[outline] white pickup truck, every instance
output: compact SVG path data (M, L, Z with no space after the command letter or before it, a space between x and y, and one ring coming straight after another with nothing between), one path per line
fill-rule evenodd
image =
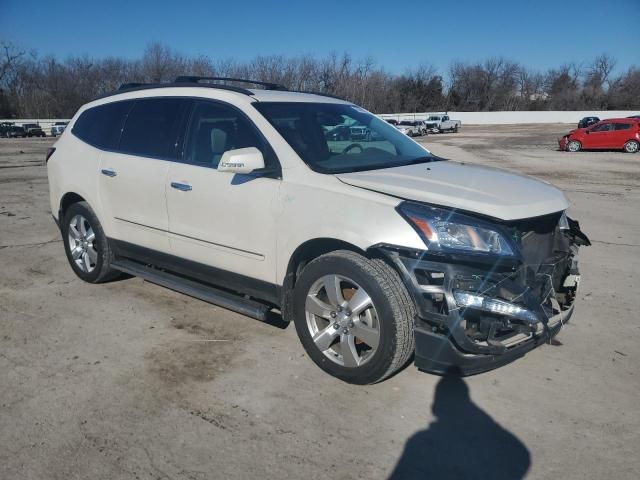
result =
M427 118L426 122L427 128L429 132L437 133L441 133L446 131L450 131L457 132L460 127L461 129L461 122L458 120L453 120L446 114L437 114L435 115L431 115Z

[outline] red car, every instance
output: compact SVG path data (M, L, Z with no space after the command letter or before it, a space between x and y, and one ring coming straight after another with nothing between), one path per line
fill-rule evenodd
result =
M572 131L558 140L560 149L572 152L576 152L582 149L621 149L629 153L634 153L640 151L640 124L638 119L630 118L619 118L617 119L606 119L586 128L580 128Z

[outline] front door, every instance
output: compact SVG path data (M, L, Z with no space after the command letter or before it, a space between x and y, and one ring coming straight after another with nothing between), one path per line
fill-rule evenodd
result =
M266 166L273 166L277 161L266 141L248 118L235 108L223 103L203 100L196 103L185 134L183 163L173 163L169 168L166 186L170 244L174 255L191 261L271 283L275 283L276 275L275 259L276 239L275 221L278 191L280 186L280 179L219 172L217 166L224 151L255 146L264 154Z
M583 142L583 148L589 149L591 148L596 149L611 148L610 144L611 142L611 135L613 128L613 123L599 123L590 129L587 134L585 134Z

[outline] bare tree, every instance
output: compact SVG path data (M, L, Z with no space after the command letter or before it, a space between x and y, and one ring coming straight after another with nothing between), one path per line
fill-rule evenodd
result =
M35 53L27 54L6 41L0 44L0 117L69 117L84 103L127 82L168 82L180 75L218 76L256 79L280 83L293 90L316 91L337 95L361 105L374 112L420 112L453 109L476 111L529 109L639 108L640 90L640 70L635 66L620 76L614 77L615 60L607 54L600 55L585 67L580 63L567 63L542 74L505 58L497 57L474 63L455 62L449 67L448 89L440 73L429 64L420 65L400 75L389 74L370 57L355 59L346 52L341 54L333 53L321 58L309 56L286 57L277 55L260 56L244 63L231 58L188 57L156 42L149 45L140 59L132 60L111 57L100 59L83 56L69 57L62 61L52 56L40 58Z

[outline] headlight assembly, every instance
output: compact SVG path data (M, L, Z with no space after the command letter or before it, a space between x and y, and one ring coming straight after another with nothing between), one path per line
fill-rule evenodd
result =
M398 209L403 216L416 230L425 242L428 250L458 253L480 253L507 256L515 256L514 250L506 236L490 224L466 215L456 213L448 210L405 202L400 205Z

